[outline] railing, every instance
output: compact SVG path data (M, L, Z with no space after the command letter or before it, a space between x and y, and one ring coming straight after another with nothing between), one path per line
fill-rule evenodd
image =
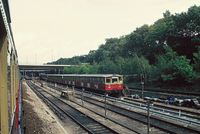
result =
M193 115L185 113L180 110L178 111L166 109L164 108L156 107L152 105L150 107L150 115L158 116L159 117L165 119L163 120L179 121L179 123L183 123L184 125L196 127L200 127L200 120L195 118L196 117L192 118ZM115 103L115 105L119 105L124 108L131 110L142 110L140 111L146 113L148 109L147 106L147 104L137 102L137 103L133 101L129 102L125 100L122 99L124 98L119 98L108 96L107 97L107 101L110 101ZM100 97L101 101L104 101L105 96L101 94L94 93L92 92L84 91L84 93L88 93L83 95L89 97L93 97L97 96ZM66 88L58 86L57 88L64 90L66 90ZM52 88L52 85L51 86Z
M177 111L167 109L156 107L152 105L151 105L150 109L151 115L159 116L161 118L168 119L166 120L172 119L170 120L178 121L187 125L192 125L196 127L200 127L200 120L195 118L190 117L193 116L190 114L182 113L181 110ZM144 112L145 112L149 109L147 109L147 104L140 103L128 102L119 98L112 97L108 96L107 99L108 100L116 103L114 104L116 105L120 105L127 109L134 110L136 109L141 110ZM104 95L99 94L95 93L93 93L85 91L85 93L87 93L89 94L88 97L97 96L101 97L102 102L104 98Z

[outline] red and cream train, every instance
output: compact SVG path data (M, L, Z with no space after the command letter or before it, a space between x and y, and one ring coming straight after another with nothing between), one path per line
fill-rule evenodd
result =
M110 94L121 94L124 89L123 81L123 77L122 75L112 74L41 74L40 77L42 79L51 82L73 86L81 88L90 89L90 90L101 91L106 92Z

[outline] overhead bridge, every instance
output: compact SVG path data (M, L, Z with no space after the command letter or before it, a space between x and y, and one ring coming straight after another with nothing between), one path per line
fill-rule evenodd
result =
M32 76L39 76L40 73L51 73L62 74L64 72L64 68L66 67L73 66L71 65L58 65L46 64L44 65L19 65L20 73L21 71L22 76L26 76L27 75L31 77Z

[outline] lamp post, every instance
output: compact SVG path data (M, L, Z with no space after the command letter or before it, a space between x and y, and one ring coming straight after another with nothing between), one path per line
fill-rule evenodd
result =
M105 119L107 119L107 98L108 94L105 92L104 98L105 96L104 100L105 99L104 101L105 103L104 107L105 109Z
M81 98L82 102L82 107L84 105L83 100L83 98L84 88L82 88L82 94Z
M139 75L141 76L141 80L142 92L142 99L144 99L144 75L143 74Z
M151 133L150 132L150 106L153 105L153 102L149 100L147 100L147 134Z
M134 54L138 61L140 68L140 72L141 74L140 75L141 81L142 93L141 92L142 96L141 94L143 100L144 98L144 86L145 82L144 84L145 74L145 69L144 65L139 58L136 52ZM129 51L130 52L128 52L131 56L133 53Z

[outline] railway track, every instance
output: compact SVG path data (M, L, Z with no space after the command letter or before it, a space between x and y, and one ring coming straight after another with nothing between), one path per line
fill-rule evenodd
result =
M128 130L130 130L131 134L146 134L146 131L145 131L141 129L136 128L138 127L133 127L133 125L126 122L124 125L121 121L120 123L119 120L115 118L105 118L107 119L114 123L127 129ZM105 119L104 112L103 113L99 113L99 110L85 107L85 106L84 104L84 109L86 109L92 112L93 113L94 113L100 116ZM49 85L50 88L54 90L55 91L50 90L47 92L50 92L55 95L56 93L58 97L59 95L60 97L61 91L61 89L60 88L56 88L55 90L55 87L53 88L54 87ZM76 103L78 102L74 101L73 102L82 107L81 103Z
M28 84L35 93L46 102L53 107L58 110L62 112L62 114L66 115L69 117L84 129L87 133L94 134L116 134L119 133L106 126L87 116L76 109L65 103L61 101L61 100L47 92L43 90L39 87L30 82L28 82Z
M186 134L196 134L200 133L200 130L198 130L194 128L184 126L184 124L177 124L177 122L171 122L156 116L152 114L151 117L151 126L155 127L170 133L174 133L181 134L179 133ZM139 111L137 112L127 109L117 106L114 104L107 103L107 109L114 112L132 119L147 124L147 117L146 113L139 112ZM102 99L100 100L96 99L86 96L84 96L85 99L83 100L94 105L98 105L99 107L104 108L104 100ZM80 96L79 99L81 98Z
M153 126L168 132L171 133L186 133L184 134L193 133L199 133L200 131L200 130L197 129L190 126L189 125L185 126L185 124L177 124L177 122L171 122L161 119L158 117L154 115L152 115L151 118L151 126ZM117 105L107 104L108 107L106 108L109 110L117 113L139 121L145 123L147 123L146 118L147 118L145 113L134 112L120 107L115 106ZM99 100L92 98L88 96L85 96L83 97L88 99L83 100L94 105L98 105L99 107L104 108L104 104L103 100ZM80 100L80 97L79 98Z
M109 117L110 118L106 118L108 119L116 124L120 125L121 126L134 132L134 133L141 134L146 134L146 131L142 130L143 129L138 129L138 128L133 126L133 125L126 122L126 123L121 122L120 123L118 119ZM104 118L105 118L105 113L104 112L100 113L99 110L94 109L86 107L85 105L85 101L84 103L84 108ZM75 103L80 106L83 106L82 103L79 103L75 101L72 101ZM61 92L59 91L58 90L59 94L58 94L59 96ZM49 91L51 92L55 94L55 92ZM95 104L92 105L95 106Z
M157 106L159 111L164 111L162 112L166 111L166 112L168 111L180 116L184 116L184 115L188 117L195 118L200 120L200 112L196 112L192 110L194 109L190 109L188 110L187 108L187 110L182 107L177 107L169 105L157 103L158 102L154 102L154 105L156 108ZM125 102L139 106L144 105L142 106L146 106L146 101L137 99L135 99L128 97L124 97L124 102Z
M164 111L168 112L166 111L170 111L177 115L181 116L182 115L188 117L195 118L200 120L200 112L195 109L190 109L182 107L178 107L173 105L167 105L162 103L154 102L154 107L156 107L160 110L164 112ZM146 101L145 100L141 100L135 99L128 97L124 97L124 100L122 101L134 104L138 106L144 105L142 106L146 105ZM63 90L63 88L58 86L59 87L56 87L56 89L61 90L59 91ZM53 85L49 85L48 83L48 86L52 87L50 88L55 88ZM101 96L103 95L97 94L95 95L100 96ZM93 94L95 94L94 92Z

